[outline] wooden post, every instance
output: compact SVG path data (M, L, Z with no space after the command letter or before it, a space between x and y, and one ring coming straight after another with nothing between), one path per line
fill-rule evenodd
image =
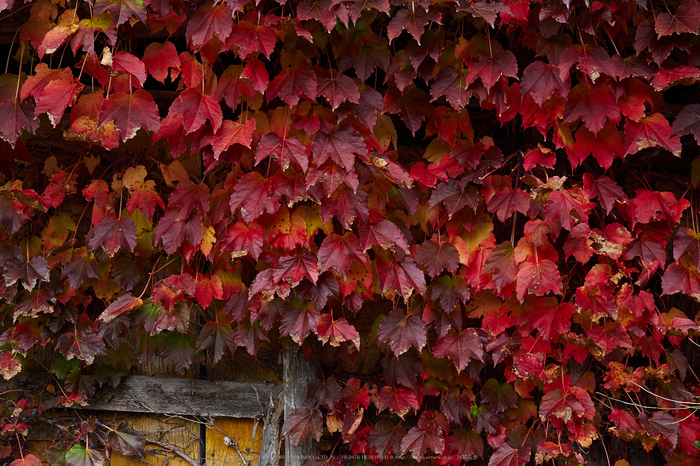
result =
M283 351L283 381L284 403L284 414L286 419L295 410L304 405L308 385L311 380L320 377L320 366L318 362L318 354L315 349L308 361L299 348L295 347ZM319 453L317 442L309 437L296 448L289 441L285 441L285 466L301 466L304 460Z

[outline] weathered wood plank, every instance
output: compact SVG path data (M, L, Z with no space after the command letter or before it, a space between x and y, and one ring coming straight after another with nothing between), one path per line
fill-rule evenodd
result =
M190 379L142 376L129 376L124 378L116 389L106 389L101 391L96 398L90 400L87 406L75 408L102 411L163 414L202 417L256 418L263 416L266 404L271 396L276 398L282 387L278 384L271 384ZM8 382L0 383L0 391L21 389L36 393L42 393L53 378L50 374L40 373L20 374ZM45 391L44 396L50 396Z
M304 406L308 385L311 380L320 376L320 366L316 350L307 361L302 352L297 346L293 348L284 350L283 356L284 404L284 414L286 418L297 409ZM304 460L319 453L318 443L312 438L308 438L297 446L293 446L291 441L285 440L285 466L301 466Z

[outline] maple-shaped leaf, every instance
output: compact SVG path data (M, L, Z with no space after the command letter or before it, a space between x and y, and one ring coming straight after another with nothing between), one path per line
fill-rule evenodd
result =
M513 446L508 442L504 443L494 451L489 461L488 466L523 466L530 460L531 454L530 446L522 445L517 448Z
M13 285L20 279L25 290L32 290L38 282L42 281L49 282L49 270L48 263L44 257L36 256L25 262L22 258L16 257L13 258L5 264L4 278L5 286L9 287Z
M3 123L0 127L0 137L14 148L20 133L23 129L33 133L39 128L39 121L34 119L35 109L34 105L27 102L20 102L14 99L8 100L0 101L0 119Z
M303 278L309 279L312 283L316 283L319 276L317 260L316 256L312 254L305 254L301 255L291 255L281 258L273 271L273 279L278 282L283 280L289 282L291 287L295 287Z
M298 20L303 20L314 19L320 22L329 31L333 30L336 25L336 21L339 20L348 28L349 21L348 11L346 6L333 0L316 0L312 1L306 0L302 0L297 7Z
M114 122L115 126L120 130L122 142L134 137L139 128L145 128L155 133L157 132L160 126L160 120L158 112L158 108L151 94L143 90L137 90L130 94L117 92L104 99L98 121L100 129L110 122Z
M429 22L441 24L441 13L435 9L430 8L426 11L422 6L413 6L399 9L393 16L387 27L387 36L390 42L394 40L404 29L410 33L419 45L421 44L421 38Z
M318 257L319 271L323 272L330 269L343 276L345 276L351 262L355 260L367 265L367 256L362 249L358 238L350 231L341 236L334 234L326 237L318 250Z
M360 104L360 93L358 88L354 81L346 75L335 70L331 70L329 77L323 76L318 77L318 94L326 98L334 111L344 102L350 102L356 104Z
M677 115L672 127L674 135L679 136L687 135L692 133L697 143L700 144L700 104L692 104L690 105L686 105Z
M250 254L253 259L257 259L262 251L264 230L262 226L257 223L252 223L246 224L242 222L236 222L228 227L226 234L226 244L225 249L231 252L233 257L239 257ZM320 272L325 271L321 267ZM319 251L319 259L320 257L320 249Z
M300 445L309 435L317 441L320 439L323 429L323 417L319 408L311 410L305 407L300 407L293 412L285 419L281 434L284 437L289 439L294 446Z
M321 316L318 320L317 331L319 339L324 344L329 342L331 346L339 346L342 342L347 341L352 342L358 351L360 350L360 336L357 330L344 318L334 320L332 314L328 313Z
M428 240L423 242L416 253L415 259L419 263L425 265L430 277L435 277L447 269L452 275L457 271L459 264L459 253L456 247L451 243L446 241L439 244L432 240Z
M602 350L604 354L608 354L616 348L618 347L632 349L633 345L631 340L624 328L622 328L618 322L609 322L602 326L598 325L592 326L590 330L587 333Z
M661 113L655 113L651 115L643 118L636 122L628 119L625 125L625 145L627 154L633 154L641 150L651 147L659 147L667 150L671 152L676 156L680 156L681 152L681 146L679 137L673 134L667 119Z
M388 408L402 418L412 409L417 411L420 407L415 390L404 387L395 388L388 386L384 386L380 391L377 403L377 410L381 412Z
M291 161L295 161L305 173L308 169L309 164L306 146L296 137L290 137L280 138L276 133L267 133L258 142L256 150L255 165L257 165L268 157L275 159L283 170L288 170Z
M558 220L564 228L570 231L577 222L582 221L587 224L588 215L588 211L594 204L588 203L584 200L580 189L576 190L572 189L571 191L563 190L556 190L551 193L548 198L545 207L545 216L547 221L553 221Z
M604 74L614 79L617 76L615 67L611 58L603 47L597 45L581 44L582 45L575 44L567 47L561 54L559 62L560 78L563 80L569 77L571 67L575 62L580 71L590 77L594 84L600 75Z
M393 455L397 456L401 450L401 441L407 432L405 427L400 424L395 424L388 420L382 420L375 425L367 440L367 444L368 448L373 449L377 457L382 458L387 458Z
M20 360L17 356L13 355L11 351L3 350L0 353L0 374L6 381L9 380L21 372L22 368L22 364Z
M437 78L434 81L430 89L430 94L433 102L443 95L454 109L460 110L467 105L472 95L472 91L467 89L466 78L469 70L463 69L456 69L447 65L441 71Z
M655 30L659 37L668 36L674 34L682 34L687 33L696 34L700 29L700 4L695 0L686 0L678 6L673 15L668 12L659 13L654 19L655 25Z
M557 65L553 64L548 64L541 61L536 61L525 68L520 84L521 95L524 101L526 96L530 95L536 104L541 106L556 92L562 97L567 98L571 85L568 72L563 80L559 73Z
M530 207L530 198L521 188L512 188L509 186L505 186L494 195L486 198L487 207L489 212L495 212L500 221L505 221L505 219L511 217L515 211L519 212L526 215Z
M678 262L684 254L688 253L695 263L697 268L700 264L700 236L692 229L685 227L680 227L676 232L673 243L673 256L675 261Z
M700 291L700 275L697 268L689 256L683 256L679 263L674 263L669 266L662 277L662 284L663 294L670 295L679 292L692 296L697 296Z
M196 281L194 297L203 309L207 309L211 303L212 299L223 300L223 288L221 280L216 274L210 277L200 274L198 276Z
M681 426L671 413L663 411L655 411L649 419L643 411L638 416L640 423L651 437L657 438L661 436L665 438L675 447L678 442L678 436Z
M550 149L538 144L539 147L528 150L525 154L523 161L523 168L527 171L531 170L536 166L553 169L556 162L556 153Z
M453 215L465 207L469 207L475 212L478 207L479 201L479 197L478 192L475 187L471 184L464 188L460 187L460 182L454 180L447 182L441 182L432 193L430 199L430 209L434 208L438 204L442 203L448 214L448 218L452 218Z
M173 364L175 371L182 373L192 364L196 351L196 347L195 336L191 334L178 331L173 331L168 334L163 343L161 358L164 364Z
M443 275L432 282L430 299L435 302L439 301L442 309L449 313L456 307L458 302L467 303L471 295L465 279L460 274L453 277Z
M516 407L518 402L519 397L511 384L507 383L501 385L495 378L491 378L484 383L481 392L482 401L486 401L492 406L496 413L500 413L506 410L506 409Z
M104 463L104 459L101 453L95 449L89 448L79 444L76 444L68 450L65 456L65 464L68 466L102 466Z
M379 245L383 249L393 250L397 246L404 251L408 250L409 245L404 234L396 224L386 219L382 219L374 225L360 225L359 229L360 241L363 251L366 251L375 245Z
M223 119L220 104L213 96L201 93L201 89L197 88L188 88L178 95L169 110L169 116L181 114L184 128L186 133L190 133L200 128L208 118L216 134L222 124Z
M140 298L134 296L130 293L125 293L109 305L100 315L97 320L101 324L107 324L118 317L142 306L144 301Z
M296 106L303 95L310 100L315 100L318 95L318 84L317 77L313 70L308 66L302 65L284 68L268 85L266 97L268 101L278 97L290 106Z
M197 339L197 350L207 350L211 363L215 364L222 358L226 348L233 354L236 348L233 337L233 332L230 323L224 319L215 321L209 321L203 326Z
M93 251L101 246L107 254L111 257L123 247L127 248L129 251L133 251L137 243L137 228L135 222L130 218L125 216L118 219L114 217L108 216L103 219L95 228L92 233L88 242L88 247Z
M610 214L611 210L615 207L615 202L625 203L629 200L618 184L613 180L607 176L603 175L596 179L589 173L585 173L583 178L584 186L583 190L586 200L589 201L597 197L600 204L605 210L606 214Z
M549 341L557 335L563 335L567 333L571 326L571 318L575 310L571 304L567 303L558 304L555 298L543 298L545 299L539 300L532 311L531 326L538 330L538 335L542 337L545 341Z
M274 28L268 26L265 19L258 16L252 22L245 19L235 22L230 36L226 42L226 47L230 44L238 47L238 54L241 58L245 58L256 52L261 52L269 59L271 55L274 51L277 40L277 35Z
M177 208L180 217L185 218L189 217L193 210L198 211L202 216L206 216L209 211L210 205L209 201L210 195L209 188L205 183L195 184L188 181L183 181L179 183L177 188L170 196L168 204L169 209Z
M500 244L494 249L490 253L484 264L483 269L484 274L492 273L495 286L497 291L500 291L516 281L517 266L514 257L514 248L509 241Z
M516 277L517 281L517 297L522 302L526 292L539 296L543 296L550 292L557 294L562 294L562 282L559 271L555 263L545 259L535 263L527 261L521 264Z
M322 132L317 134L312 145L312 154L317 167L320 167L329 158L348 171L352 170L357 156L364 160L369 152L361 135L348 126L342 129L331 133Z
M124 72L137 78L142 87L147 77L146 66L139 58L127 52L120 51L115 54L112 59L112 70L116 72Z
M484 355L483 347L479 336L473 328L467 328L460 332L454 329L450 329L446 335L439 339L433 349L433 355L436 357L446 357L452 360L459 371L464 370L473 358L483 361Z
M116 429L112 430L108 433L107 440L110 446L122 454L128 456L133 456L139 458L143 458L145 453L144 442L143 437L126 422L122 422Z
M612 165L614 158L618 157L622 158L625 154L625 145L619 132L616 127L610 121L606 121L601 131L596 135L592 133L585 127L580 127L576 132L576 139L573 154L569 151L569 158L573 168L577 167L591 154L594 156L600 166L607 170Z
M168 254L174 253L183 243L186 239L192 245L197 245L201 242L203 233L203 226L201 213L195 210L189 217L182 218L176 210L168 210L161 218L155 231L154 236L157 243L162 241L164 250Z
M251 148L256 123L255 119L251 118L243 123L227 120L223 120L221 127L213 134L208 134L202 138L201 146L211 145L215 159L218 160L222 153L230 148L235 144L239 144L248 148Z
M422 124L426 117L430 120L435 117L435 109L430 103L430 96L426 93L411 83L402 91L397 88L395 84L390 85L384 95L384 101L383 112L391 114L398 114L414 135L421 128Z
M487 91L491 89L502 76L517 78L517 74L518 68L516 59L512 52L505 50L501 50L487 58L483 58L469 68L469 72L465 78L465 86L470 86L476 79L480 79Z
M68 278L70 287L77 290L81 285L86 277L97 279L98 277L98 270L95 259L88 255L84 247L79 250L74 250L73 258L70 263L66 264L63 269L61 277L63 279Z
M248 59L245 67L241 74L241 77L250 80L253 88L258 92L263 93L266 91L269 84L269 76L264 65L260 60L254 59Z
M563 118L563 122L574 122L581 118L587 128L594 134L598 134L608 120L613 123L617 123L620 119L620 108L614 95L609 86L601 84L597 85L591 85L579 83L572 89L568 99L568 103L564 111Z
M434 454L441 454L445 448L443 433L438 425L430 424L422 428L416 427L411 428L401 441L401 449L402 453L411 452L411 456L420 462L425 455L427 450L431 450Z
M88 364L92 364L96 356L105 354L105 346L102 339L94 328L89 327L76 332L69 332L62 334L59 339L57 345L57 349L69 360L75 357Z
M84 87L84 85L71 79L69 80L53 80L49 82L38 97L35 111L37 115L47 113L52 125L56 126L60 122L67 107L74 104Z
M427 342L427 337L426 328L419 316L415 315L407 315L406 312L400 309L394 309L391 313L383 318L378 327L378 337L380 342L387 343L397 358L407 351L412 345L419 351L424 347Z
M235 185L230 200L230 206L231 212L235 214L240 207L242 217L246 222L250 222L264 213L274 214L279 210L279 198L272 193L267 179L257 172L250 172L242 176Z
M230 36L233 26L233 17L231 9L226 2L222 2L215 5L211 2L207 2L196 9L189 19L185 33L188 43L196 47L207 43L211 38L215 37L224 42Z
M143 0L97 0L95 3L95 13L99 14L107 11L111 16L116 26L118 26L128 21L133 16L145 24L147 21L147 16Z
M181 62L175 45L171 41L166 41L162 43L156 42L151 42L145 49L142 59L146 68L153 78L162 83L164 83L169 74L168 72L170 69L170 78L173 82L179 73Z

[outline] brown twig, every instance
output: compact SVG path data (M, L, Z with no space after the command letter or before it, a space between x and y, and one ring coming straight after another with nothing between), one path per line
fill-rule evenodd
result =
M151 438L147 437L143 437L145 441L154 444L171 452L174 453L180 457L185 461L192 466L201 466L199 462L193 459L175 445L166 442Z

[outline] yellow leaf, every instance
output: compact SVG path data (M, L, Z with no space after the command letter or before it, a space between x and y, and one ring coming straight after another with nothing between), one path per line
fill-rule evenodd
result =
M139 166L127 168L122 177L122 183L125 188L130 189L137 183L143 183L147 174L146 169L143 165L139 165Z
M216 241L215 231L212 226L208 226L203 232L202 239L200 245L200 249L204 256L208 257Z

